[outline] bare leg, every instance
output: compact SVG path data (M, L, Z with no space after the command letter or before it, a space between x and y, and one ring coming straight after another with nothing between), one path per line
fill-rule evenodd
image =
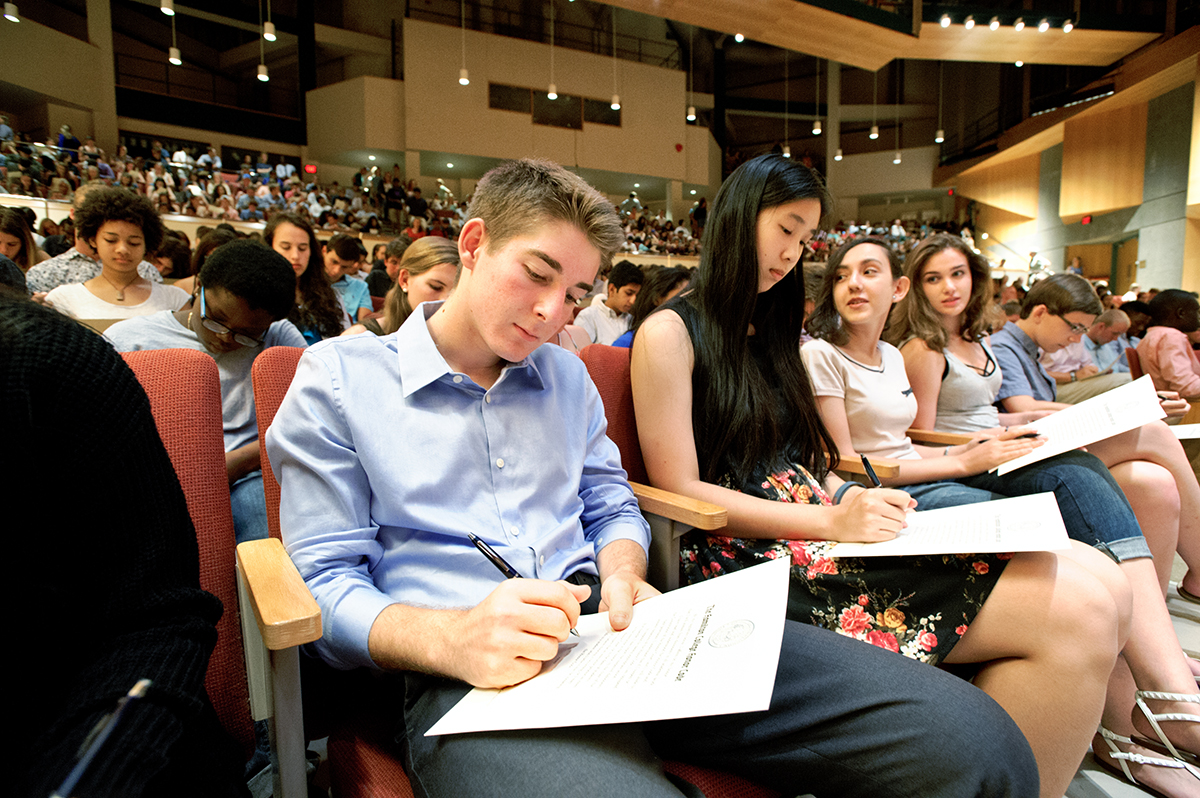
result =
M1200 485L1181 445L1168 426L1161 422L1153 422L1137 429L1090 445L1088 449L1110 467L1127 461L1142 460L1157 464L1170 472L1176 484L1180 509L1177 550L1190 569L1183 579L1185 589L1200 591Z
M1165 596L1177 545L1180 520L1179 495L1172 474L1161 466L1143 460L1129 460L1110 467L1110 471L1127 498L1153 555L1161 592Z
M1026 735L1039 765L1042 798L1061 798L1077 769L1100 717L1108 678L1129 629L1130 598L1115 566L1108 560L1107 583L1097 579L1093 571L1107 571L1098 561L1094 568L1084 568L1073 559L1042 552L1016 555L963 638L946 659L948 663L984 663L974 682L1005 709ZM1092 551L1081 546L1081 558Z

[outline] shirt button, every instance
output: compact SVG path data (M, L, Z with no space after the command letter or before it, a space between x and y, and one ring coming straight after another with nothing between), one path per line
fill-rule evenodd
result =
M503 459L499 457L496 461L496 466L499 468L503 468L505 464Z
M460 375L455 375L453 378L453 382L457 384L462 383L463 379L464 378Z
M485 402L490 404L492 400L491 396L489 395L490 396L485 396Z
M541 555L539 559L539 564L540 566L544 566L545 562L545 556Z
M520 535L520 531L518 527L513 527L509 529L512 536L516 537Z

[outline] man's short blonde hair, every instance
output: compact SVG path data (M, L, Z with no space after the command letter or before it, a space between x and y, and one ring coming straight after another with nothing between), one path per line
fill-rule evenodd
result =
M539 225L554 221L566 221L581 230L600 253L602 270L611 263L611 258L626 239L614 206L607 198L581 178L558 165L544 160L522 159L503 163L486 173L476 187L466 219L480 218L485 225L489 248L501 247L513 238L530 233Z

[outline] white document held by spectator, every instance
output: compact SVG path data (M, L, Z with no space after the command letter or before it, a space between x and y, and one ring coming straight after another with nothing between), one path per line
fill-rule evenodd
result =
M1167 413L1162 409L1149 374L1138 379L1040 419L1028 425L1047 439L1045 444L1029 454L1004 463L996 471L1000 476L1024 466L1113 436L1165 417Z
M580 617L576 628L580 635L560 645L559 658L545 665L538 677L505 689L473 689L430 729L425 736L469 732L634 722L766 710L770 704L783 634L791 558L784 558L679 589L636 605L630 627L613 633L606 612ZM710 686L727 682L732 673L738 674L738 690L712 691Z
M999 553L1025 551L1065 550L1071 547L1054 494L1047 492L1031 495L925 511L910 512L907 517L907 526L892 540L873 543L839 543L830 550L829 557L856 557L937 554Z

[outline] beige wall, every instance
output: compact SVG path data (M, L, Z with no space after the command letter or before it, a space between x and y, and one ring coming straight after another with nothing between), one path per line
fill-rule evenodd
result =
M907 190L926 190L932 188L932 175L939 156L939 147L935 146L902 149L902 162L898 165L893 163L894 150L846 156L841 162L831 161L828 166L829 174L829 183L835 187L835 197L839 202L839 210L850 207L841 202L846 198L872 194L900 192Z
M706 183L709 179L696 179L709 162L707 147L694 162L689 161L691 142L685 122L685 73L622 60L617 61L618 88L622 103L622 127L585 123L582 132L534 124L529 114L488 109L488 81L532 88L544 88L550 81L550 48L546 45L467 31L466 38L471 85L463 87L457 84L461 49L460 30L406 19L404 30L405 74L405 124L407 149L445 151L499 158L539 156L567 165ZM555 80L560 93L607 100L613 93L613 59L555 47Z

